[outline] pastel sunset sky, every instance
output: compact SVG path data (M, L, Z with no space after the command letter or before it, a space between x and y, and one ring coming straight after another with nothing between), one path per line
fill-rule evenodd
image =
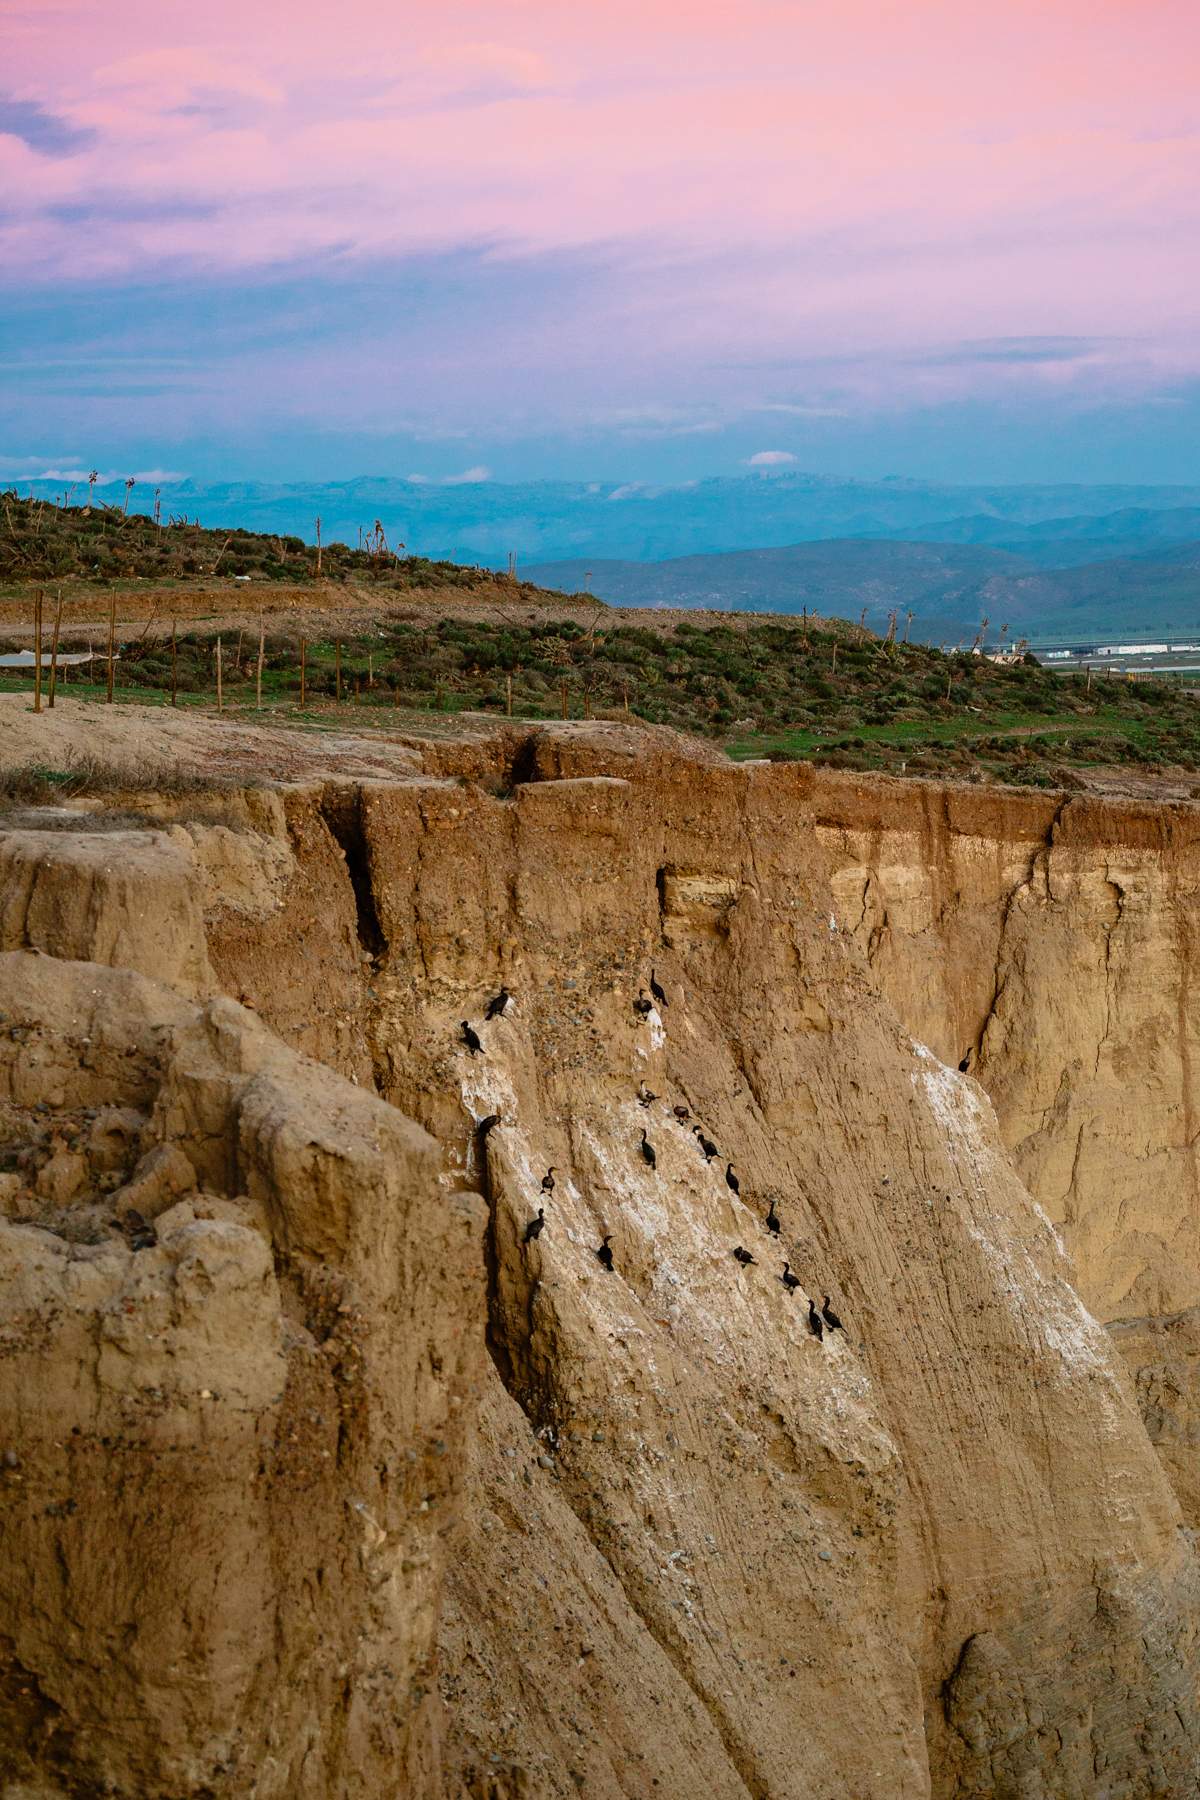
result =
M0 0L0 479L84 463L258 479L393 474L673 478L775 466L981 479L1196 480L1200 385L1200 9L1193 0L585 0L446 0L421 7L375 0Z

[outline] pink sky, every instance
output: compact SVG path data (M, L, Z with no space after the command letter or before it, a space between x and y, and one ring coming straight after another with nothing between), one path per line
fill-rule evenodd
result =
M1173 284L1194 250L1171 240L1195 223L1200 131L1200 11L1193 3L933 0L667 5L660 0L397 7L366 0L256 4L254 0L126 0L114 10L83 0L0 0L4 87L96 136L74 155L42 157L13 137L0 138L0 180L21 208L8 251L33 268L130 271L167 256L240 264L335 246L392 252L476 240L533 250L630 238L669 252L729 242L782 248L824 233L855 239L888 263L934 244L958 293L963 253L1008 254L1020 239L1028 278L1044 267L1067 309L1109 329L1126 324L1131 300L1155 326L1186 322L1192 301ZM1137 266L1114 270L1116 293L1072 293L1091 244L1120 234L1138 245ZM47 207L82 204L138 214L99 241L46 217ZM985 275L973 298L985 320L992 309Z
M0 88L76 133L46 152L36 133L0 135L0 258L9 280L141 278L253 270L298 259L313 268L476 249L506 260L600 253L628 273L598 322L583 313L560 328L558 350L598 326L637 354L704 362L751 342L756 353L851 359L868 350L1023 337L1089 339L1088 353L989 373L987 380L1167 385L1200 369L1194 297L1200 282L1200 9L1193 0L842 0L636 1L397 6L376 0L118 0L0 0ZM963 379L951 362L885 377L935 400ZM877 377L865 368L854 377L866 393Z

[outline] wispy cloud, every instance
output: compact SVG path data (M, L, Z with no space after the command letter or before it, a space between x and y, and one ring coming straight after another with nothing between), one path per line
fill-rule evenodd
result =
M175 485L187 480L187 475L180 471L158 468L119 471L110 469L97 472L96 487L100 489L124 485L131 473L135 484L152 486ZM81 466L62 466L52 463L48 466L36 459L26 459L20 471L24 479L34 482L57 482L80 483L88 481L91 471ZM0 472L5 468L5 460L0 458Z
M848 416L847 408L840 406L793 403L785 402L764 402L758 410L765 412L785 415L801 419L820 420L844 418Z
M417 485L432 485L451 487L486 483L492 478L490 469L484 465L474 465L460 472L436 477L415 473L408 476L408 480Z
M28 148L48 157L67 156L84 148L94 140L95 133L79 127L35 101L0 96L0 134L18 139Z
M748 467L762 469L776 468L795 464L798 460L794 453L783 450L771 449L757 451L745 459Z

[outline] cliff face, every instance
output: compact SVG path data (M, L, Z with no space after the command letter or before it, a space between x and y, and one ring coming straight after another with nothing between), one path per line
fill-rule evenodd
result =
M821 794L818 838L829 868L838 918L862 950L876 981L909 1026L953 1066L964 1058L995 1104L1005 1142L1027 1187L1063 1232L1084 1301L1104 1320L1175 1312L1200 1300L1200 1187L1197 1176L1200 998L1193 979L1200 859L1200 816L1193 807L977 794L830 782Z
M1145 947L1177 945L1186 816L1159 840L1136 809L1076 820L1042 801L880 790L792 769L735 769L642 733L560 729L425 749L425 770L293 786L276 803L168 804L140 852L179 895L138 938L138 975L56 958L126 959L129 937L33 899L95 878L95 835L31 830L12 848L26 897L8 910L0 1064L8 1083L3 1372L5 1541L32 1571L0 1624L6 1672L0 1730L11 1793L159 1795L380 1794L508 1796L1183 1796L1197 1786L1197 1572L1175 1495L1148 1435L1187 1442L1191 1339L1172 1339L1170 1401L1132 1324L1118 1350L1081 1302L1051 1218L1061 1219L1092 1306L1118 1285L1147 1313L1154 1221L1154 1293L1184 1304L1193 1203L1178 1174L1186 1126L1159 1092L1160 1211L1111 1212L1093 1161L1071 1154L1070 1212L1053 1192L1057 1136L1102 1113L1139 1054L1168 1079ZM108 1227L132 1197L158 1237L142 1250ZM813 1338L806 1311L828 1291L845 1328ZM1057 993L1047 1030L1052 1102L1041 1107L1040 1010ZM113 1108L126 1120L118 1161L95 1162ZM501 982L516 996L503 1018L480 1022ZM638 1016L652 968L668 1002ZM691 1129L698 1121L722 1154L708 1164ZM484 1042L472 1057L458 1032L467 1017Z

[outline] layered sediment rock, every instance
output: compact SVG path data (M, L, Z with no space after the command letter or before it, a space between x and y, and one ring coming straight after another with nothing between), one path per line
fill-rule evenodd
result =
M186 861L212 983L258 1008L79 962L80 932L49 923L32 951L4 958L0 1055L8 1143L0 1405L19 1464L0 1471L6 1542L34 1571L0 1624L9 1776L58 1796L100 1777L127 1795L716 1796L1183 1796L1197 1787L1197 1574L1178 1503L1139 1414L1142 1347L1113 1343L1079 1299L1057 1221L1094 1309L1156 1311L1171 1269L1143 1215L1124 1233L1084 1157L1067 1208L1053 1189L1057 1134L1101 1113L1158 1016L1139 958L1180 938L1166 898L1186 882L1186 855L1140 842L1103 808L1088 825L1040 797L954 796L718 762L646 733L559 729L428 750L427 774L293 786L274 810L192 822L182 799L149 837ZM1164 1098L1159 1226L1177 1258L1195 1217ZM1057 991L1048 1034L1053 1102L1041 1109L1037 1016ZM829 1290L846 1329L812 1337L806 1303ZM135 1206L158 1242L139 1251L108 1222ZM1158 1384L1159 1441L1190 1428ZM643 1019L632 1005L653 969L668 999ZM482 1003L504 981L516 997L504 1017L483 1025ZM88 941L93 958L125 940L110 928ZM473 1058L458 1031L466 1017L484 1040ZM1125 913L1104 895L1119 862ZM723 1152L706 1163L693 1123Z

